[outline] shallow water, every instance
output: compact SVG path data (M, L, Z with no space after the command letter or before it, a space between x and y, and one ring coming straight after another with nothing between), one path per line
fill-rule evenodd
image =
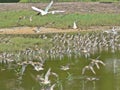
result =
M22 74L19 73L23 71L22 70L21 67L16 66L11 64L12 65L7 65L1 64L0 67L0 90L41 90L42 87L46 88L50 86L46 85L47 86L40 84L40 81L36 79L38 75L44 75L50 67L52 69L50 70L58 75L58 77L51 75L50 76L51 85L55 83L55 87L54 90L120 90L120 59L119 52L113 53L105 52L101 52L101 53L91 56L91 58L95 58L99 56L97 55L101 55L99 59L103 61L106 65L105 66L101 65L100 64L100 69L97 69L95 66L94 69L96 73L96 74L93 73L89 70L85 71L84 75L82 75L82 68L90 63L90 58L87 58L87 59L83 57L77 58L72 57L71 59L65 57L61 60L57 59L51 59L46 61L44 66L44 70L39 72L35 71L33 67L30 65L28 65L25 69ZM62 70L60 69L62 65L66 65L68 64L70 68L69 70ZM96 78L96 80L89 80L86 78ZM48 90L50 89L46 89L44 90Z

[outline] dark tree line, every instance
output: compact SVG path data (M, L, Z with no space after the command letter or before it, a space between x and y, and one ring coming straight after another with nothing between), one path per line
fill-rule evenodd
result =
M0 3L8 3L19 2L21 0L0 0Z

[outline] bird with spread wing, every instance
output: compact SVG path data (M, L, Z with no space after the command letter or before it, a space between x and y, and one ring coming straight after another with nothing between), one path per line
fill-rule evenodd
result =
M33 10L38 12L38 16L40 13L42 16L48 14L49 13L53 14L61 12L66 12L64 11L59 10L49 11L49 10L53 3L53 0L49 3L49 4L45 9L45 10L40 9L34 6L31 7Z

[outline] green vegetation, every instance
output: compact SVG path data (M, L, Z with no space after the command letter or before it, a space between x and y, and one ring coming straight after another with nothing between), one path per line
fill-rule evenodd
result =
M90 26L115 26L120 25L120 15L118 14L105 14L101 13L91 14L76 14L78 13L72 14L59 14L51 15L51 14L44 16L36 15L36 12L32 11L6 11L8 12L4 11L6 12L0 12L0 28L3 28L17 26L42 26L46 27L61 28L71 28L73 24L74 21L76 21L79 28L84 28L84 27L86 28ZM32 16L32 22L30 22L29 17L30 19L31 14ZM19 19L19 17L25 17L25 19L23 18L24 19Z
M0 35L0 44L1 42L0 47L0 52L14 52L24 50L27 48L33 48L33 50L35 46L39 46L39 47L47 49L49 46L50 48L49 40L50 42L49 38L45 39L45 40L41 38L42 36L40 38L40 35L34 35L34 38L33 35L27 35L29 36L25 35L6 35L8 36L4 35Z

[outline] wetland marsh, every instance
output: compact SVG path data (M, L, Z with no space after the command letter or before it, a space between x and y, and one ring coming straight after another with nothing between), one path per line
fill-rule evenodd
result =
M23 35L22 37L24 41L23 43L27 43L31 39L27 40L25 39L30 38L34 40L34 42L29 42L34 47L28 46L18 50L8 51L5 52L1 51L0 58L1 58L0 69L1 67L0 74L0 89L5 90L52 90L52 88L55 90L67 90L65 89L74 90L72 89L79 90L107 90L105 89L114 90L119 90L120 88L119 84L120 82L120 69L119 65L120 61L119 51L120 47L120 40L119 29L118 31L114 30L107 30L109 31L85 33L79 33L81 32L71 34L71 33L48 34L37 35L33 37L29 35ZM4 44L15 45L15 43L12 39L16 36L9 36L9 41L4 43ZM17 36L18 37L17 41L21 40L20 36ZM39 43L42 41L47 41L45 42ZM90 66L88 67L86 69L86 66ZM7 40L5 39L0 39L3 40ZM50 43L45 43L48 42Z
M39 8L45 8L47 5L47 3L4 3L0 4L0 65L0 90L120 90L120 45L120 27L119 29L120 21L120 17L119 15L120 11L119 6L119 2L102 3L100 2L61 2L59 3L55 2L51 8L51 10L65 10L65 12L63 13L53 15L49 14L45 16L37 16L36 13L31 10L31 6L34 5ZM74 21L78 25L77 29L72 29L73 23ZM36 29L40 29L41 30L37 33ZM21 2L28 2L25 0L21 0ZM60 0L58 1L64 1Z

